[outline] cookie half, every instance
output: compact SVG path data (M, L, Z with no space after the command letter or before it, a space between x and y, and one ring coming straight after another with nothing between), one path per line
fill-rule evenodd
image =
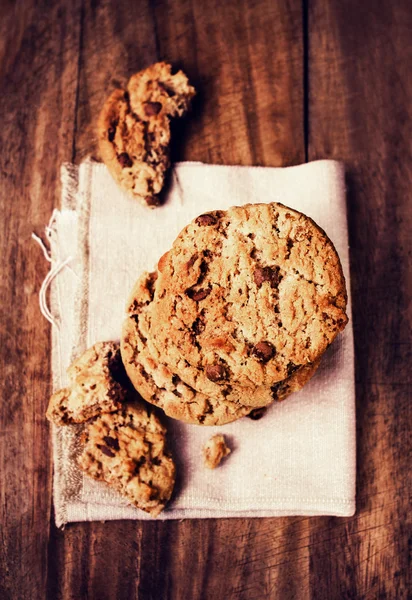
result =
M162 511L171 496L175 481L175 466L166 446L166 431L153 411L147 410L143 403L132 403L126 402L117 413L103 414L87 425L83 435L84 448L78 460L79 467L88 475L99 481L103 481L116 490L136 507L156 516Z
M122 188L147 205L153 207L159 204L158 196L163 186L166 172L169 166L170 119L183 116L188 109L195 91L182 71L172 74L170 65L161 61L130 77L126 90L116 89L107 100L99 116L98 127L99 150L102 158L114 178Z

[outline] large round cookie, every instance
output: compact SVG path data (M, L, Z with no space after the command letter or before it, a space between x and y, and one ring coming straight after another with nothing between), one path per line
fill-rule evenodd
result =
M133 384L144 399L162 408L168 416L190 423L209 425L222 425L247 415L253 409L247 391L244 395L246 404L230 401L226 398L214 399L194 389L173 372L165 363L167 356L159 351L141 331L140 324L152 302L156 285L156 274L144 273L137 282L131 294L127 309L127 316L123 325L121 349L124 366ZM286 380L279 383L270 395L271 400L281 400L291 393L300 389L310 378L318 367L317 363L298 370Z
M296 368L315 362L347 323L345 280L336 250L326 234L308 217L279 203L248 205L199 216L179 234L171 249L160 262L155 297L150 309L148 331L158 347L174 347L168 354L168 361L179 376L191 369L196 375L195 387L214 397L228 397L242 390L270 390L274 385L288 377ZM208 380L214 386L213 390L207 387Z

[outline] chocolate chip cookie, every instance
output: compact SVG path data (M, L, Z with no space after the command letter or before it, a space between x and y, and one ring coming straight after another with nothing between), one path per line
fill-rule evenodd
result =
M200 215L178 235L171 250L160 260L155 296L151 306L147 328L158 347L173 348L167 354L170 366L183 379L212 397L233 399L242 392L255 395L261 389L267 394L299 368L316 362L347 322L345 311L347 298L344 278L338 255L327 235L308 217L278 203L249 205ZM196 374L193 384L186 376L189 370Z
M87 425L83 435L84 448L78 460L79 467L88 475L111 486L138 508L156 516L162 511L171 496L175 480L175 465L166 447L166 431L155 414L149 410L141 403L126 403L115 413L103 414Z
M233 402L215 400L196 390L186 383L165 364L165 357L141 332L139 326L139 320L152 301L154 290L156 274L144 273L137 282L133 290L127 310L128 315L123 324L121 347L122 357L125 367L130 379L138 392L145 400L162 408L168 416L189 423L208 425L221 425L235 420L244 416L250 412L250 407Z
M127 393L127 379L121 360L119 343L109 341L97 343L86 351L71 365L67 371L70 383L68 387L55 392L50 399L46 415L47 419L58 425L65 425L83 422L105 412L112 412L118 410Z
M163 187L166 171L169 166L170 119L183 116L188 109L195 91L182 71L172 74L170 64L159 62L132 76L129 81L126 90L116 89L107 100L101 112L98 123L98 134L100 154L115 179L121 187L148 206L155 207L159 202L158 195Z
M162 408L168 416L190 423L206 425L222 425L240 418L251 412L255 394L244 392L239 401L232 402L227 398L216 399L198 391L171 370L167 363L168 354L164 348L159 350L150 337L150 332L146 331L142 333L140 323L145 321L145 316L151 305L155 294L157 273L144 273L139 279L132 290L123 327L121 347L122 357L128 375L134 386L145 400ZM284 399L289 394L301 388L315 372L319 362L299 369L287 379L277 384L276 389L270 390L269 398L271 402ZM188 368L188 377L193 379L193 368Z

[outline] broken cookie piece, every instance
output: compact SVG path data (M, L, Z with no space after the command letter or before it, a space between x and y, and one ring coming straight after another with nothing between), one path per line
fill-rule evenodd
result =
M102 415L87 425L83 435L84 448L78 460L79 467L88 475L111 486L138 508L156 516L161 512L171 496L175 480L175 466L166 446L166 430L153 412L149 412L142 403L130 403L126 402L118 412Z
M216 434L208 440L206 444L203 449L204 461L205 466L210 469L216 468L220 463L224 457L231 453L231 451L226 444L224 436L221 434Z
M172 74L170 64L159 62L132 76L129 81L126 90L116 89L107 100L101 112L98 123L99 146L101 157L120 186L148 206L153 207L159 204L158 196L163 186L166 172L169 166L170 118L183 116L189 107L196 90L190 85L186 76L182 71Z
M84 352L68 369L69 386L58 391L51 396L46 414L47 419L57 425L65 425L84 422L102 413L108 413L118 410L127 393L127 378L121 360L119 344L114 342L99 342Z

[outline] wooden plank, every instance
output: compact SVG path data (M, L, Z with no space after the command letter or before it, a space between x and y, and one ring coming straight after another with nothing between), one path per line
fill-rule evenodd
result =
M412 12L409 0L401 0L360 3L356 1L314 0L309 3L309 159L330 157L344 160L347 166L348 200L356 357L358 444L358 510L353 519L320 519L312 521L310 541L311 588L315 598L407 598L411 590L410 543L412 531L410 504L412 486L410 477L411 455L410 423L411 419L410 384L412 310L410 301L412 282L410 263L412 219L410 185L412 175L411 122L412 88Z
M2 4L2 18L0 22L0 76L1 80L0 111L2 122L0 133L0 202L1 208L0 239L1 257L0 292L2 303L0 322L1 395L0 414L0 598L22 598L45 597L49 526L51 507L51 460L49 427L44 418L44 411L50 391L50 332L48 323L41 317L38 305L38 292L48 267L39 248L35 247L30 237L32 231L42 232L59 197L58 183L60 163L71 159L77 76L79 5L77 1L48 3L26 0L22 6Z
M304 161L303 110L303 80L302 11L300 2L260 0L252 3L239 1L223 2L216 0L207 3L183 1L177 2L157 1L154 14L156 25L160 58L169 60L187 71L199 92L194 109L194 118L186 120L184 144L179 146L178 159L198 160L211 163L277 166L296 164Z
M104 0L97 2L90 0L83 0L81 24L78 102L77 106L74 160L78 163L89 155L98 159L96 125L99 113L104 102L113 89L123 86L132 74L157 60L155 28L150 0L143 0L139 2Z
M133 72L158 59L166 59L183 68L200 91L191 116L178 125L173 155L175 160L197 160L220 163L278 165L294 164L304 161L303 108L303 62L301 2L259 0L252 3L239 1L202 3L185 0L135 3L104 0L100 2L83 2L81 49L76 137L74 145L76 162L95 152L94 124L104 98L117 85L121 85ZM309 535L308 519L229 520L231 519L157 523L120 522L69 525L63 533L52 528L48 591L52 598L141 599L180 598L263 598L279 592L287 599L302 590L308 595L309 553L304 541Z

